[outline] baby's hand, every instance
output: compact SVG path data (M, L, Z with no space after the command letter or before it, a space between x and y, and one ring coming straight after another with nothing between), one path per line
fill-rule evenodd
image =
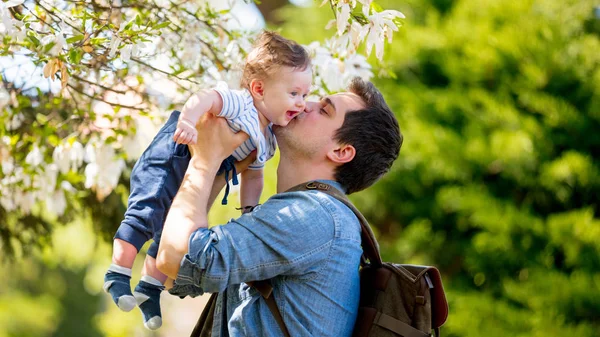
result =
M181 144L195 144L197 140L197 131L194 124L187 119L183 118L178 121L177 128L174 134L173 138L176 143Z

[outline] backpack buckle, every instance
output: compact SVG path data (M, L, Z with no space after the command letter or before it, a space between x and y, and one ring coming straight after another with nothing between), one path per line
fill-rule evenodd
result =
M306 189L312 190L317 189L321 190L325 190L325 191L330 189L330 186L326 184L318 182L313 182L310 182L305 185Z

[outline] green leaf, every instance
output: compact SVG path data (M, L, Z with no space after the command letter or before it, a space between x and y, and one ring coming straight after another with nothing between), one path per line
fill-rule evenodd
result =
M72 44L72 43L80 41L84 39L84 35L82 34L78 35L76 35L71 37L66 40L68 42L66 43Z
M56 43L55 42L51 42L47 44L43 47L43 52L46 53L48 53Z
M372 2L370 6L370 9L373 11L378 12L382 12L384 9L381 7L382 6L374 2Z
M153 27L154 30L158 30L166 27L169 26L170 22L163 22L158 24Z
M90 39L90 43L93 45L100 45L108 41L108 38L102 37L95 37Z
M36 118L37 122L41 124L42 125L46 124L48 121L48 117L46 115L38 114L40 113L36 114Z
M31 40L35 47L39 47L41 43L40 42L38 38L34 36L35 33L31 32L31 31L27 33L28 38Z
M83 56L81 49L77 48L70 49L68 58L70 62L70 63L75 65L79 64Z
M135 22L138 26L142 26L142 20L139 14L138 15L137 14L135 18Z
M47 140L50 145L55 147L58 146L59 142L59 140L57 136L53 134L48 136Z

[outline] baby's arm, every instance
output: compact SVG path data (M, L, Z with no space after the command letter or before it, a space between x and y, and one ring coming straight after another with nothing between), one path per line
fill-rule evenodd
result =
M259 202L263 187L263 168L256 170L248 169L242 172L241 175L240 200L242 209L242 213L246 213L250 210L243 207L250 206L256 206Z
M182 144L194 144L197 139L196 125L202 115L207 112L216 116L220 113L223 103L221 96L214 90L202 90L187 100L182 110L173 138L175 142Z

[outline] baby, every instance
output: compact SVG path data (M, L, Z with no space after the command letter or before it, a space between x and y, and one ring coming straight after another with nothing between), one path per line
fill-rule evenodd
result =
M242 90L230 90L223 83L211 90L202 91L190 98L186 104L193 105L193 109L183 109L183 114L175 110L132 169L128 209L114 239L112 263L105 275L104 290L110 294L119 308L124 311L130 311L137 304L142 312L145 326L153 331L162 325L162 320L159 299L167 277L157 270L155 260L165 219L174 197L180 186L191 157L187 145L196 141L197 133L195 126L203 113L210 113L227 119L230 128L235 132L243 131L250 137L228 158L222 163L218 175L224 173L227 181L231 172L233 185L239 184L233 163L247 157L252 151L256 150L256 160L241 175L242 180L240 201L243 212L258 204L262 192L264 163L274 155L276 143L271 124L283 126L304 110L306 97L310 90L312 75L309 56L303 47L272 32L263 32L256 41L254 48L247 57L242 77ZM142 272L141 280L132 293L130 284L131 272L135 257L143 245L152 238L153 242L149 247ZM226 204L229 187L228 182L222 204Z

